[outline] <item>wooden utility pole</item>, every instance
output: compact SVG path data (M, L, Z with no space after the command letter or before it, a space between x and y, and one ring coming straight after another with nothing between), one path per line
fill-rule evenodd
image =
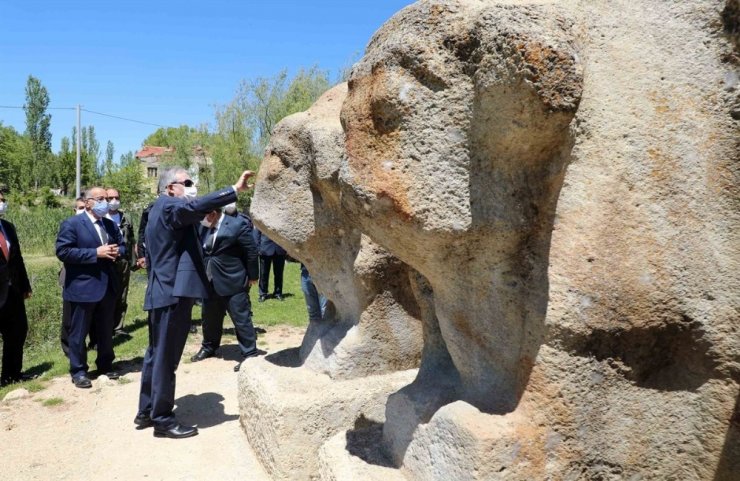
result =
M74 198L79 198L81 194L81 112L81 107L78 103L76 110L77 110L77 119L76 160L76 197Z

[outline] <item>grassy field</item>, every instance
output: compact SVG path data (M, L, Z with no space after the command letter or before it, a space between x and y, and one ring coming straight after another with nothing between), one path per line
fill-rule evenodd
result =
M62 306L61 289L58 283L58 274L61 264L54 256L43 255L49 244L37 239L31 244L42 249L32 249L29 253L25 248L24 239L21 234L20 240L34 293L32 298L25 302L29 320L29 331L24 353L24 372L39 377L31 381L4 387L0 391L0 400L10 390L21 387L34 391L43 390L45 381L53 377L68 374L68 362L61 349L59 340ZM258 303L256 286L251 289L250 295L255 325L261 327L285 324L296 326L306 326L307 318L303 295L300 288L300 265L295 263L286 263L284 286L285 302L270 299L263 303ZM148 332L145 312L142 308L146 283L145 271L138 271L132 275L128 297L128 309L124 328L130 337L119 336L114 341L116 360L121 366L142 361L148 342ZM232 325L228 317L224 324L225 332L224 343L234 342ZM201 321L200 307L196 306L193 312L194 323L199 325ZM94 369L95 352L89 352L88 363Z

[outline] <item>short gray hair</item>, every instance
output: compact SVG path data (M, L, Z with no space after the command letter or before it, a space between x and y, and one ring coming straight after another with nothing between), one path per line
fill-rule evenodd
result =
M97 189L99 189L106 190L101 187L97 186L93 186L88 188L84 191L83 198L84 199L91 199L91 196L92 190Z
M178 173L183 172L187 173L187 170L185 168L178 166L174 166L164 170L162 174L159 178L158 187L158 193L165 193L167 186L175 182Z

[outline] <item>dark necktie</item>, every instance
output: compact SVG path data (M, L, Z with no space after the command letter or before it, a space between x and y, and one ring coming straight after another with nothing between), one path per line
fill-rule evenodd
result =
M101 239L103 245L106 245L108 242L107 234L104 227L102 220L98 219L95 223L99 226L99 230Z
M215 240L216 228L210 228L207 236L205 241L204 248L206 253L210 255L213 250L213 247L215 243Z
M212 260L210 256L212 252L215 241L216 228L211 227L209 230L205 240L204 247L205 252L207 257L206 262L206 271L207 279L212 282L213 278L212 274L211 263Z

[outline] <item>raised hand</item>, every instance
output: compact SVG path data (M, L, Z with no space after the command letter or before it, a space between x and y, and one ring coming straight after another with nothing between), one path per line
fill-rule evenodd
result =
M239 192L246 190L254 186L252 184L248 184L248 179L254 176L255 174L254 172L247 170L242 173L242 174L237 182L233 187Z

